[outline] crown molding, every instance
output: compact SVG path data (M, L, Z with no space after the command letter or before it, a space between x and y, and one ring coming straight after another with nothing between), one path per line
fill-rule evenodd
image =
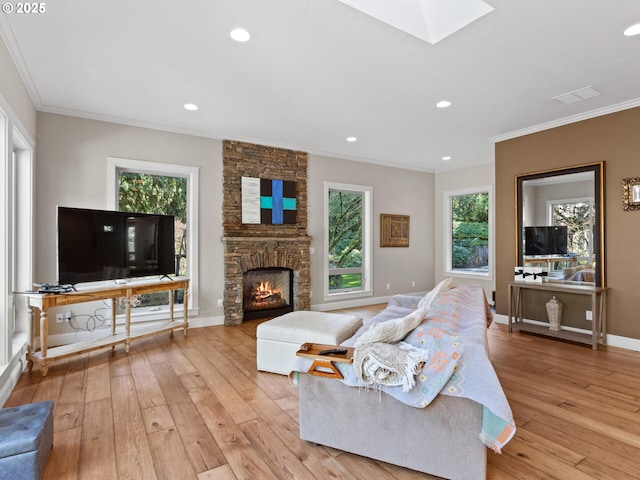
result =
M513 131L489 138L494 143L500 142L542 131L570 124L613 113L640 106L640 98L635 99L582 113L567 117Z
M436 173L433 169L405 165L389 161L355 156L326 151L254 137L247 137L221 132L213 132L175 127L170 125L143 121L120 117L97 114L91 112L53 107L45 105L38 109L39 112L63 115L92 120L161 131L185 135L195 136L219 140L232 140L297 151L302 151L309 154L389 167L399 169L429 173Z
M0 15L0 35L6 46L9 54L16 68L18 73L24 84L28 94L35 106L36 110L40 110L42 103L40 96L30 71L11 27L6 18L6 15Z

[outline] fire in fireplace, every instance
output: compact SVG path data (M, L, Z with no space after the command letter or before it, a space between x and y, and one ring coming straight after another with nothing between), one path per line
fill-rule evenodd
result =
M277 316L293 311L293 270L285 268L264 268L245 272L243 276L243 308L245 320Z

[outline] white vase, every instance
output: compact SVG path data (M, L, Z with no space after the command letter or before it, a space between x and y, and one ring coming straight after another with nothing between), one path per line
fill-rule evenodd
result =
M562 303L557 300L554 295L553 298L546 303L546 308L549 319L549 329L552 331L560 331L560 326L562 311Z

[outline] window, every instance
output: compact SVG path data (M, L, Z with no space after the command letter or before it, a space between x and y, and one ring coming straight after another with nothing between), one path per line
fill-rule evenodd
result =
M11 292L30 290L33 278L33 143L11 119L15 117L0 96L0 165L0 181L4 194L0 198L0 221L9 228L0 241L0 271L5 273L0 279L0 290L3 292L0 297L0 365L6 365L14 359L22 356L27 337L29 322L26 300L23 296L10 294Z
M198 265L196 257L198 233L196 220L198 213L198 167L167 164L108 157L108 181L110 186L108 190L108 206L116 210L174 215L176 219L175 227L176 239L176 273L190 278L190 309L197 309L198 273ZM140 296L140 303L136 308L155 307L169 304L168 292ZM177 305L183 303L184 292L180 292L174 299Z
M371 286L371 248L372 210L371 205L372 187L345 184L325 183L325 250L326 254L325 271L325 299L350 298L372 295Z
M492 207L491 187L483 187L477 189L445 193L445 218L447 219L445 231L446 259L445 265L446 273L455 276L475 276L489 280L492 276L492 221L491 217Z
M593 198L580 198L576 199L555 200L547 202L548 210L548 224L554 226L568 226L568 231L567 248L569 252L577 255L582 263L590 263L594 260L593 243L594 234L593 230L594 226L595 211Z

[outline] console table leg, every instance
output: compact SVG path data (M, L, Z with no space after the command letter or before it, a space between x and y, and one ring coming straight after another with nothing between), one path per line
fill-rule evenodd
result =
M48 317L46 308L42 308L40 312L40 344L42 357L41 366L41 373L43 377L47 375L48 370L47 365L47 361L48 335Z
M184 335L186 338L188 331L188 306L190 294L190 290L187 288L184 289L183 306L184 326L183 333L184 331Z

